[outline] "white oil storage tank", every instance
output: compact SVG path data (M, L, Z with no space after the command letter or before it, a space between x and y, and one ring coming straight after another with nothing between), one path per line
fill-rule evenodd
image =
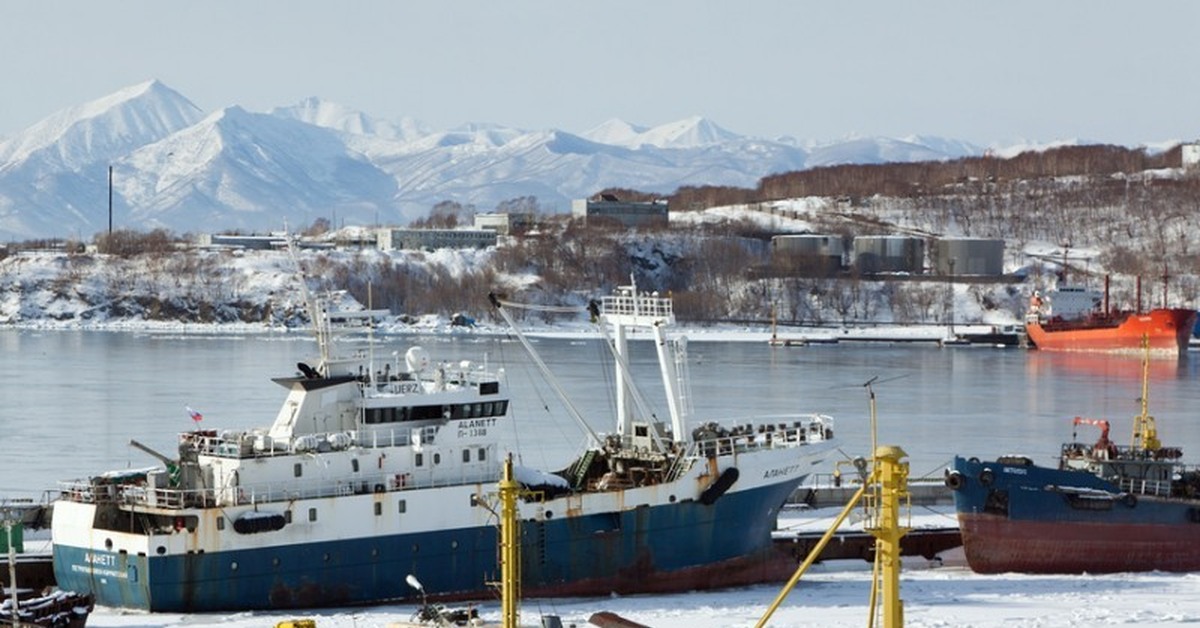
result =
M808 271L817 272L832 272L844 268L845 246L841 236L833 235L799 234L774 236L771 240L771 257L774 264L789 271L801 273Z
M1004 241L1000 239L972 238L944 238L934 241L930 254L931 265L937 275L964 275L997 276L1003 275Z
M854 264L858 271L865 274L880 273L902 273L919 274L924 271L925 243L923 239L909 236L856 236L853 242Z

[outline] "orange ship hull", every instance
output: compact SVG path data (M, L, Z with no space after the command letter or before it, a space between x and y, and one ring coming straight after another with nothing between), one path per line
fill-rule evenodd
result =
M1146 337L1153 352L1176 354L1186 351L1197 314L1196 310L1177 308L1161 308L1145 313L1079 321L1031 321L1026 324L1028 339L1038 350L1055 351L1142 351L1142 340Z

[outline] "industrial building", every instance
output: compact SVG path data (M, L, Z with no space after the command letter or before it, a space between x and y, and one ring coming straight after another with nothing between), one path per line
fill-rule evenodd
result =
M611 194L604 194L598 199L576 199L572 201L572 216L586 220L593 217L602 217L614 220L625 226L634 228L646 226L666 227L669 221L667 201L663 200L648 202L633 202L621 201Z
M496 245L498 236L497 231L490 229L425 229L386 228L378 231L377 245L380 250L429 250L443 248L484 248Z
M523 232L533 226L534 222L533 214L527 213L477 213L474 217L474 228L479 229L490 229L503 236L511 235Z

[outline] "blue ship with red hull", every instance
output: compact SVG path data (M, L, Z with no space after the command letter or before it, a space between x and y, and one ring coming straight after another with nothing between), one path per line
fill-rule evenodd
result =
M1085 469L1039 466L1022 457L1003 457L992 462L956 457L946 483L953 488L965 555L971 569L980 573L1093 573L1143 571L1200 571L1200 481L1195 470L1181 472L1176 460L1160 460L1119 449L1119 459L1104 461L1105 471L1099 474Z
M1131 446L1118 446L1109 439L1109 421L1075 416L1072 427L1091 426L1101 430L1097 440L1088 444L1075 438L1061 447L1057 467L1038 466L1025 456L1005 456L993 461L956 457L944 480L953 491L965 556L975 572L1084 573L1155 571L1200 571L1200 469L1183 465L1181 449L1162 446L1153 416L1148 413L1150 343L1147 336L1143 341L1141 413L1134 417Z

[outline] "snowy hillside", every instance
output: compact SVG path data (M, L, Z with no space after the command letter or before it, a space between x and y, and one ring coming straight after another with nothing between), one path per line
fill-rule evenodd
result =
M613 119L580 135L557 129L525 130L472 122L440 132L409 118L390 122L316 97L260 114L234 106L205 114L183 96L158 81L149 81L59 112L0 143L0 240L52 237L88 239L108 225L108 168L114 167L113 225L139 229L162 227L178 232L232 229L261 232L324 218L339 224L374 223L406 224L440 201L452 200L487 211L506 199L534 196L547 211L566 212L572 199L585 197L610 186L667 194L684 185L724 185L752 187L765 175L818 165L944 159L982 153L982 149L961 142L931 138L864 138L835 142L773 140L741 136L699 116L648 128Z

